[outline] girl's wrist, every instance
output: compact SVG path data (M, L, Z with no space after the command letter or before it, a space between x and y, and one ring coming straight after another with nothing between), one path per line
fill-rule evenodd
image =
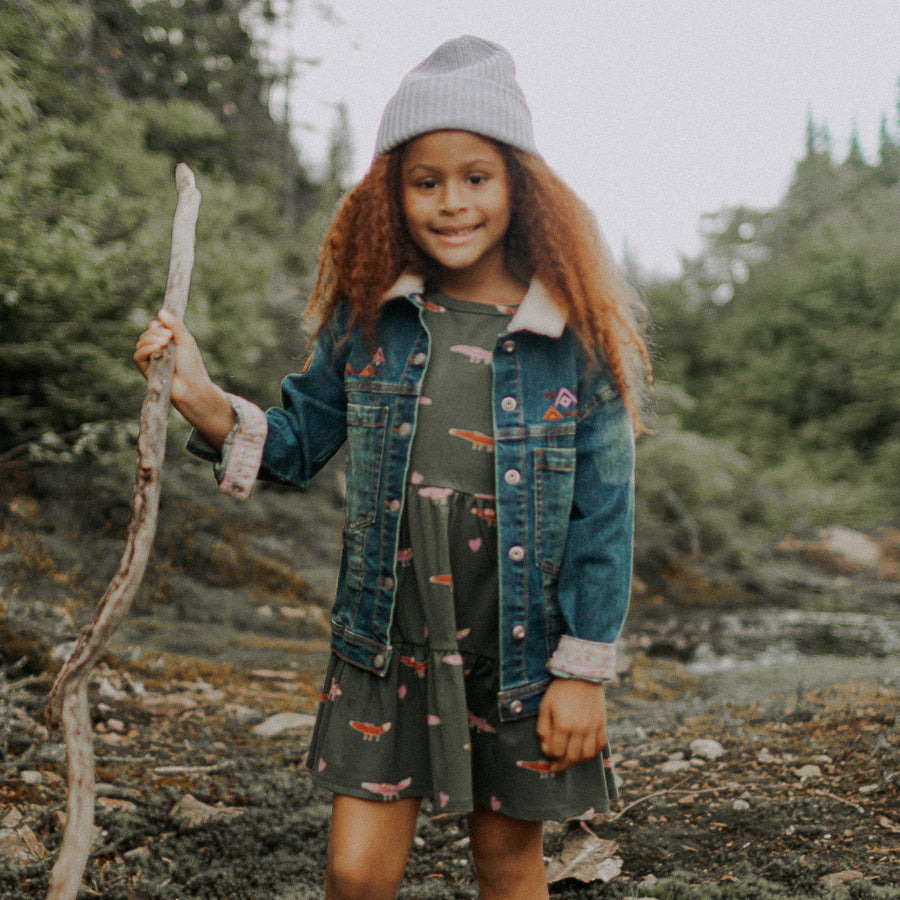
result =
M193 426L217 449L221 449L225 440L237 421L237 417L227 393L207 377L204 382L177 394L173 391L172 402L181 415Z

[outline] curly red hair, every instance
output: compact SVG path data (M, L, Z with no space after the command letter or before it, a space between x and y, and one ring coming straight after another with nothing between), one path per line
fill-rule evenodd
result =
M592 357L599 353L605 359L638 430L642 429L640 411L652 381L650 359L637 314L642 308L604 242L595 218L582 200L540 158L495 141L506 162L510 185L512 214L505 240L509 269L524 278L537 277L556 303L587 354ZM401 207L400 176L404 147L377 158L364 178L344 198L324 236L320 250L318 275L310 297L308 313L319 318L320 328L329 321L339 303L345 300L352 304L350 325L374 335L382 297L404 271L416 272L429 283L434 266L408 235Z

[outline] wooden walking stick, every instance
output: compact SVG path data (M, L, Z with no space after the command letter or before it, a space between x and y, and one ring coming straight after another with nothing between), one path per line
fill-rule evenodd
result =
M127 613L142 580L156 532L161 473L165 452L168 412L174 367L174 349L171 345L151 360L147 390L141 413L136 477L125 549L118 568L100 602L91 622L86 626L53 685L46 714L51 733L64 732L67 753L68 813L60 852L52 872L47 900L74 900L79 890L92 843L94 810L94 763L87 683L90 671ZM164 309L181 319L186 306L194 257L195 232L201 197L190 169L184 164L178 164L175 175L177 198Z

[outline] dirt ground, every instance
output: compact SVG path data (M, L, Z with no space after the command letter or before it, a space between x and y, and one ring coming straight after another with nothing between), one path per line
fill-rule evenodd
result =
M311 789L303 764L310 723L300 719L279 735L265 736L254 729L277 714L315 712L325 656L324 586L279 567L275 527L256 521L257 544L244 533L205 530L174 501L158 540L162 549L142 600L93 676L91 692L98 786L94 844L80 897L140 900L321 898L330 797ZM590 820L546 827L547 863L581 854L589 864L600 856L590 842L609 841L608 883L575 866L550 888L553 898L900 898L900 674L896 655L821 658L703 676L691 673L687 633L722 616L722 607L689 612L658 597L639 601L623 639L625 664L608 693L610 729L621 795L611 811ZM0 899L44 897L66 810L64 746L46 734L42 719L61 641L76 634L121 545L122 502L108 497L93 525L46 487L59 473L43 481L30 476L0 498L0 849ZM464 818L423 810L400 898L477 898ZM74 564L66 554L76 534L89 537L102 563ZM185 580L188 567L208 570L212 558L217 577L201 591ZM230 573L249 564L256 574L253 590L232 583ZM722 752L696 744L698 739L717 741ZM201 512L206 523L217 513L213 503Z

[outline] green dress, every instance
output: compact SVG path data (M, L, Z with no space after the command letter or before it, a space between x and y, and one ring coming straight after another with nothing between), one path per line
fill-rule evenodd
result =
M551 775L535 734L535 716L508 722L499 721L498 563L491 400L493 347L515 310L459 300L437 292L425 296L425 322L431 337L431 355L424 381L410 463L398 558L398 582L391 640L394 650L387 674L382 678L331 655L307 762L317 786L365 799L430 798L435 811L469 813L475 803L518 819L541 820L590 815L606 810L616 790L607 748L597 759Z

